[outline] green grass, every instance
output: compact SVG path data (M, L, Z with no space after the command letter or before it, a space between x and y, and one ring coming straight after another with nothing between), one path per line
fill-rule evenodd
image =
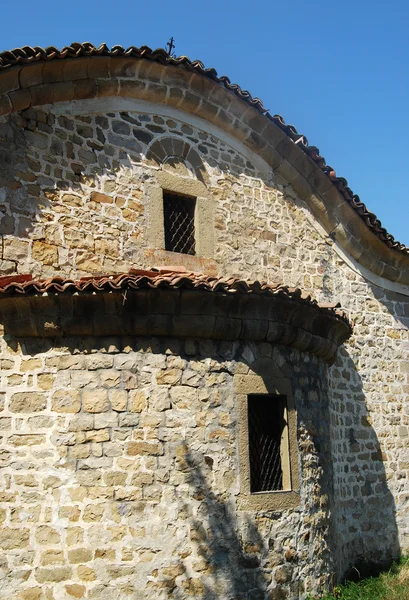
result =
M393 564L389 571L382 573L376 577L370 577L357 583L350 582L344 585L336 587L332 593L324 595L320 600L409 600L409 556ZM312 595L308 600L319 600Z

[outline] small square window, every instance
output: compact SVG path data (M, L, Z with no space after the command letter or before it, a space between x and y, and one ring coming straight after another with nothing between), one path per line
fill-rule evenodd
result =
M196 199L191 197L171 193L164 191L163 196L164 221L165 239L165 249L168 251L192 255L195 255L195 211Z
M286 465L288 458L288 441L286 417L286 397L282 396L265 394L261 395L252 394L248 396L248 423L249 445L250 487L250 493L260 492L277 491L285 489Z

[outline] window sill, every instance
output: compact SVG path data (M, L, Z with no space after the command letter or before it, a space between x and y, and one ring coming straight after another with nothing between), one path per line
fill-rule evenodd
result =
M219 268L217 263L214 259L168 251L160 249L151 248L144 250L144 259L149 262L149 266L183 266L189 271L201 272L211 276L218 276Z
M294 509L299 507L301 503L301 500L299 492L292 490L288 491L258 492L250 494L240 494L238 500L238 505L240 510L264 511L279 510Z

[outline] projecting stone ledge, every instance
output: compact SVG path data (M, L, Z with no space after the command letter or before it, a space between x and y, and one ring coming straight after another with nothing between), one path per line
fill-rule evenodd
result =
M319 356L331 364L334 360L338 347L350 337L352 329L345 315L334 304L320 305L297 289L286 287L280 284L270 285L257 282L250 283L234 279L221 279L187 272L163 269L152 271L132 270L129 274L87 278L77 281L57 278L37 282L26 275L0 279L0 318L6 334L15 337L55 337L123 335L128 336L162 336L235 341L242 340L284 345Z

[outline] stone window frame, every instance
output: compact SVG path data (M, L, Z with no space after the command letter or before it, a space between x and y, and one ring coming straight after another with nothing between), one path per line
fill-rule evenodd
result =
M277 373L273 366L269 374L261 376L253 372L246 374L238 374L234 376L234 384L238 402L238 412L239 416L238 433L240 480L239 507L244 510L277 510L297 508L300 504L300 486L297 435L297 418L291 383L289 379ZM252 394L286 396L286 414L287 424L282 456L283 484L287 489L264 492L250 492L250 483L249 438L248 425L248 396Z
M179 263L183 263L183 257L188 255L189 259L200 258L214 258L214 202L206 186L202 182L192 178L177 176L165 171L159 171L155 174L157 184L146 184L148 220L147 237L149 246L154 249L165 250L165 237L163 195L164 191L194 198L196 202L195 211L195 256L180 253L173 253Z

